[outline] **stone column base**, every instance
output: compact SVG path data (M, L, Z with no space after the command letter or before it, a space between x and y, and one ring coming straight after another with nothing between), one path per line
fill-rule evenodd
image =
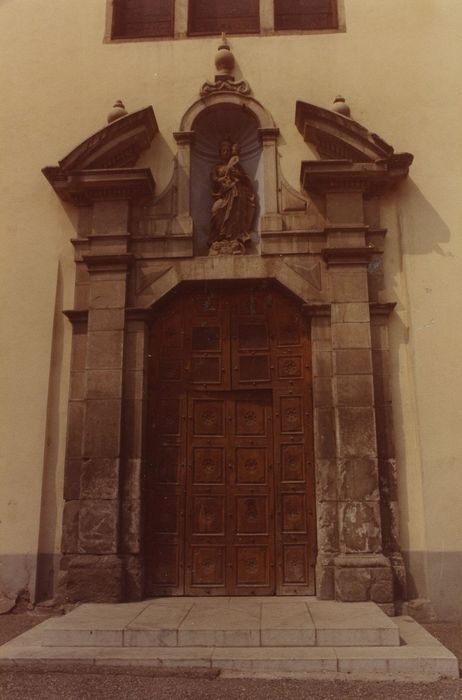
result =
M334 576L335 584L335 599L344 602L372 601L378 603L387 612L393 615L393 576L390 561L382 554L373 554L355 555L344 554L335 557L334 562L335 572Z
M335 554L330 556L328 555L318 554L316 564L316 568L315 572L316 578L316 597L322 600L333 600L335 597L335 583L334 576L335 572L334 559Z
M124 579L122 562L117 555L72 555L63 558L61 564L62 578L60 582L60 597L62 601L71 603L80 602L109 603L115 603L123 601Z

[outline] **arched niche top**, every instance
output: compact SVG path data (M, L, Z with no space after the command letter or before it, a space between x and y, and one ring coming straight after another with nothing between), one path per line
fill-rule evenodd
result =
M296 105L295 124L306 142L313 144L316 148L322 160L347 160L358 163L373 163L379 161L393 161L403 167L409 167L414 157L409 153L395 154L394 149L376 134L371 132L353 119L302 101L297 101Z
M203 111L215 108L225 106L233 107L251 112L256 120L258 128L263 129L274 129L275 125L271 114L256 100L251 96L235 94L231 92L219 91L221 92L200 99L194 103L186 112L183 117L180 124L180 133L185 132L193 132L196 121Z

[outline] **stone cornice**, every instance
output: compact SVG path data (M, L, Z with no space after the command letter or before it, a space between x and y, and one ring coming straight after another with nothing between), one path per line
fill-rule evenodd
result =
M147 322L151 320L153 316L153 309L150 307L147 308L143 307L130 307L126 309L126 317L128 321L143 321Z
M100 254L91 253L82 255L82 258L87 267L91 271L99 272L110 271L126 271L131 266L134 261L134 256L131 254L122 253L116 254Z
M48 167L42 171L60 198L77 206L86 206L99 201L145 201L154 195L155 185L151 170L147 168L94 169L77 171L66 173L58 167Z
M74 327L80 325L86 325L88 322L88 310L84 309L85 310L73 309L71 310L63 310L62 314L63 313L68 319Z
M362 247L358 248L348 247L346 248L326 248L322 250L322 256L328 266L339 265L367 265L373 255L377 253L376 249L373 247Z
M303 315L310 317L331 317L331 304L303 304L302 309Z
M367 196L379 195L394 186L398 181L407 176L412 159L411 154L399 154L380 161L359 163L345 160L302 161L300 177L301 185L305 191L321 194L328 192L341 192L358 191Z
M389 302L385 303L371 302L370 305L370 311L371 317L388 316L392 313L396 306L396 302Z

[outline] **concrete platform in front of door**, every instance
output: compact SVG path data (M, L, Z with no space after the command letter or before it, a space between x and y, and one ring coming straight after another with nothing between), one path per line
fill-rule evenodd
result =
M406 674L458 677L457 658L410 617L389 618L373 603L345 603L317 600L311 597L281 598L270 597L226 598L164 598L125 604L84 604L62 617L49 619L0 648L0 667L31 662L119 665L145 665L169 667L199 667L247 673L263 672L278 673L379 673L395 676Z

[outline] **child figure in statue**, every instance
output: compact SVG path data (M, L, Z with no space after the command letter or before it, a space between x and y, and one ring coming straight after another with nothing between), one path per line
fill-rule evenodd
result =
M210 248L209 255L238 254L245 254L245 243L250 239L251 230L255 215L256 203L256 197L250 180L240 165L238 145L226 139L220 144L220 154L221 162L214 166L211 173L213 203L211 214L209 244Z

